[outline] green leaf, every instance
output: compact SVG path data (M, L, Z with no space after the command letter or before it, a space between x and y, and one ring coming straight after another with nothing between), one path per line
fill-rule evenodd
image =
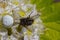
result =
M31 4L32 3L37 5L37 10L41 12L42 13L41 18L44 24L47 29L48 30L44 32L46 33L42 35L40 37L41 40L60 40L60 2L54 3L54 1L52 0L31 0Z

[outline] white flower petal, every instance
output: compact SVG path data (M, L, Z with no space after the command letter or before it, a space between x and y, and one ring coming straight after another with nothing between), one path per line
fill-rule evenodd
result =
M0 13L1 15L4 11L4 9L2 8L0 8Z

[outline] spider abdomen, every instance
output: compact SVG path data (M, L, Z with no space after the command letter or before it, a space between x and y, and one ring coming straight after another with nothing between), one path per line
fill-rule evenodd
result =
M30 18L24 18L20 19L20 25L24 26L28 26L33 24L34 20Z

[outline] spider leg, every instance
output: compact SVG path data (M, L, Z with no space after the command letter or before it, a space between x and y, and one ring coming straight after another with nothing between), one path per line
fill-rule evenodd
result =
M35 19L39 17L40 15L41 14L37 14L31 17L31 18Z
M33 12L33 10L32 10L29 15L28 17L30 17L30 16Z

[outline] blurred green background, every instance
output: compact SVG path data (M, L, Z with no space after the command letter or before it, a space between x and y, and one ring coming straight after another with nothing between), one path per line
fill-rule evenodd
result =
M36 7L38 11L42 13L41 18L43 20L44 26L48 29L44 32L46 33L40 36L40 40L60 40L60 2L54 2L54 0L31 0L31 1L32 4L36 4L37 7Z

